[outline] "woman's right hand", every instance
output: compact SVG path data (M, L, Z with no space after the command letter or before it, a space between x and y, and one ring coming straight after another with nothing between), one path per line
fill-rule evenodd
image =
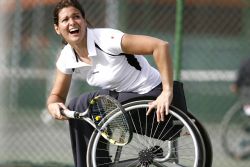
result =
M59 120L66 120L69 118L67 118L61 114L60 110L63 109L67 109L67 108L63 103L59 103L55 102L56 103L52 103L48 104L48 111L53 118Z

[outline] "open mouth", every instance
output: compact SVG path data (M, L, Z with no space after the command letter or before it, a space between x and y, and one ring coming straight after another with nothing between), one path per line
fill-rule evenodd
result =
M78 34L80 30L78 29L80 28L74 28L70 29L69 33L70 31L70 34Z

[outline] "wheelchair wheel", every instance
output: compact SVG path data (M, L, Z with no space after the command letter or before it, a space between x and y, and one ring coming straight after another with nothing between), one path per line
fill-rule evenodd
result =
M164 122L158 123L156 121L156 116L155 112L148 116L145 114L148 108L148 100L141 100L133 102L124 105L125 110L131 118L133 126L133 137L130 143L122 147L110 144L103 140L99 132L95 131L90 139L87 156L87 162L89 167L103 166L120 167L155 167L177 166L194 167L205 167L205 159L206 155L205 148L202 137L197 128L189 117L184 113L178 109L170 105L170 110Z
M240 100L233 105L225 115L223 118L221 126L221 139L223 148L226 153L226 154L235 159L243 159L250 158L250 117L246 115L243 107L244 105Z
M207 131L200 121L195 118L195 116L189 112L187 114L189 118L192 118L190 119L195 120L194 123L198 129L201 134L202 138L204 142L205 150L206 159L205 163L205 167L212 167L213 158L213 154L212 145L209 135Z

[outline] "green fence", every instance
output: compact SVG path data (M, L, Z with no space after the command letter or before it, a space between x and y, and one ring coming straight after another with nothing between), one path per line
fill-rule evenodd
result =
M204 123L211 137L214 151L214 167L246 167L250 160L236 161L228 157L222 150L219 136L220 124L222 117L228 109L238 98L230 92L229 87L236 77L236 71L243 60L250 56L250 6L248 0L199 0L195 1L189 0L184 0L183 11L183 20L181 28L182 35L178 42L176 36L176 14L177 4L175 0L79 0L86 11L86 15L93 27L106 27L117 28L128 33L150 35L169 41L173 60L176 60L176 47L180 47L180 68L178 79L184 82L184 86L189 110ZM45 108L46 98L52 85L57 56L62 46L59 38L54 31L52 13L55 0L14 0L10 1L0 0L0 34L1 38L0 45L1 76L0 93L0 166L6 167L23 166L73 166L67 123L53 120L47 113ZM95 89L74 78L74 89L71 90L69 98L82 92ZM152 64L153 60L149 59Z

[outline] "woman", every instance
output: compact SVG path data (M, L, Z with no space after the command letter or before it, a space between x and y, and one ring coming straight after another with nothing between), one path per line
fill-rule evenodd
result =
M56 64L57 68L57 73L53 87L47 101L48 110L52 117L59 120L65 120L66 118L60 114L60 108L74 110L82 112L88 107L88 101L96 95L107 94L114 96L121 102L135 97L146 96L152 96L156 99L150 104L150 108L146 114L150 113L152 109L156 107L157 121L164 121L164 115L168 113L168 109L173 97L173 83L171 59L169 52L169 47L168 43L162 40L148 36L127 34L117 30L106 28L89 28L84 11L77 0L62 0L56 6L54 12L54 26L56 33L62 37L67 43L61 52ZM81 167L86 166L85 157L89 137L93 129L86 124L75 120L69 120L71 139L75 165ZM73 74L79 74L85 77L88 85L100 87L100 90L83 94L72 100L66 108L64 103L67 96ZM155 61L158 68L157 70L150 66L146 59L141 55L153 55Z

